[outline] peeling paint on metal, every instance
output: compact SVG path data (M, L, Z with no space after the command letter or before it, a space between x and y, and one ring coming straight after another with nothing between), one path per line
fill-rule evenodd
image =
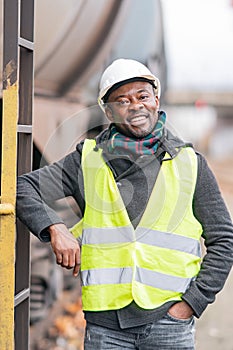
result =
M2 136L2 163L1 186L1 199L0 214L5 214L0 216L0 252L1 256L0 263L0 322L0 350L14 350L14 273L15 251L15 216L14 212L16 192L16 165L17 143L17 130L18 108L18 84L10 85L10 77L15 68L12 62L5 71L8 77L7 89L3 89L3 113Z
M15 84L17 77L17 66L15 61L14 60L10 60L6 65L3 71L3 89L7 89L10 86Z

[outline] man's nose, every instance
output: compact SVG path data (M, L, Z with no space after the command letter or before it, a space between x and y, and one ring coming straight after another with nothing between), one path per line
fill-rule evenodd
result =
M139 110L143 108L143 104L140 100L136 99L132 99L134 100L131 100L129 107L131 110Z

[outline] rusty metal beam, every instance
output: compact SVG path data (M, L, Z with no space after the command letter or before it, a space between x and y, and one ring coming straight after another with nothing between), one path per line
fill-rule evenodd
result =
M0 274L0 350L14 350L14 287L15 235L15 216L14 212L16 191L16 173L17 131L18 109L18 0L4 0L4 28L3 51L3 103L2 126L1 181L1 204L0 227L0 251L1 255Z
M33 54L34 14L34 0L4 0L3 72L3 98L2 131L1 170L1 192L0 215L0 251L1 255L0 270L0 350L27 350L29 345L29 283L30 261L30 245L29 236L22 224L18 224L19 232L16 241L15 219L16 175L31 170L32 129L33 73ZM17 165L17 153L18 155L18 168Z

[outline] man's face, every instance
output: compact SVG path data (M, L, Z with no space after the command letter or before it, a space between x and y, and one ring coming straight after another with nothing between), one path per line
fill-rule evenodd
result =
M142 138L144 137L153 131L158 118L159 101L157 96L155 96L152 85L147 82L134 82L128 83L118 88L111 93L108 99L108 104L105 111L107 116L110 121L115 123L118 131L129 137Z

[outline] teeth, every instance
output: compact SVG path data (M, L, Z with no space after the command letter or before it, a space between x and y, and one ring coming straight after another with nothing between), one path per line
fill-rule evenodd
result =
M143 115L141 116L134 117L130 120L130 124L133 126L138 126L145 123L146 118L147 117Z
M145 116L140 116L132 118L132 120L130 121L140 120L145 118Z

